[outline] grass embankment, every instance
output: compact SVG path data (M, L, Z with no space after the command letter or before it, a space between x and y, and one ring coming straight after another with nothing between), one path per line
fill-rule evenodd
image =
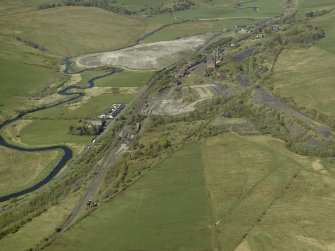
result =
M99 250L162 250L166 249L181 250L204 250L219 247L219 250L232 250L237 247L247 250L273 249L278 250L293 250L301 245L308 250L312 250L320 242L329 246L333 244L330 233L326 233L334 222L335 218L330 216L329 221L325 220L334 204L329 188L335 185L332 179L319 161L297 155L287 150L282 141L266 136L239 136L235 134L224 134L215 137L207 138L201 143L194 142L184 147L152 170L126 190L83 220L53 243L47 250L93 250L99 242ZM323 222L322 227L317 227L318 222ZM209 230L213 229L213 239ZM324 208L322 201L327 200ZM312 183L317 183L314 189Z

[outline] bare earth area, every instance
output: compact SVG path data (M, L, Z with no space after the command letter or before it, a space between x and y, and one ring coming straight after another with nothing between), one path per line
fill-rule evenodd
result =
M198 85L189 86L185 87L175 87L167 89L160 93L159 97L153 98L148 102L149 106L145 109L143 111L144 114L167 115L175 115L194 111L197 103L216 96L223 96L227 97L233 95L233 90L228 87L223 85L219 83L214 84Z
M136 45L128 48L115 51L84 55L77 58L76 63L77 67L84 68L91 68L103 66L117 66L125 69L138 70L156 70L161 69L176 62L195 51L196 49L205 44L205 42L212 36L207 34L205 35L191 37L170 41L166 41Z

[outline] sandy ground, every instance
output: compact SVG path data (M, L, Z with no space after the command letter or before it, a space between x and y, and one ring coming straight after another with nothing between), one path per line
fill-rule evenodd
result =
M100 53L84 55L79 57L75 60L77 67L82 68L91 68L108 65L109 66L116 66L127 69L140 70L156 70L161 69L169 65L174 63L193 52L198 48L206 43L206 41L212 36L207 34L205 35L191 37L170 41L164 41L153 43L142 44L111 52Z

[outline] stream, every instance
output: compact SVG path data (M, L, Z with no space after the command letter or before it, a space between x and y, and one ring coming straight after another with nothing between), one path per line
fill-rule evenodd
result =
M45 147L29 148L25 148L21 146L18 146L8 142L0 135L0 146L2 146L14 150L24 152L42 152L56 150L62 151L63 155L56 165L49 174L40 181L33 185L20 191L14 192L0 197L0 202L4 202L9 200L32 192L38 189L46 184L51 181L72 158L73 157L73 153L72 149L64 145L57 145ZM59 95L64 96L71 96L69 99L53 104L46 105L23 112L19 114L15 117L5 121L0 124L0 130L9 125L23 118L24 116L34 112L45 110L54 107L76 100L85 95L84 93L77 91L79 90L83 90L94 87L94 81L96 80L113 74L115 72L111 72L100 76L96 76L88 81L88 86L84 87L73 85L69 86L58 92ZM68 75L82 72L84 71L74 72L70 71L71 62L67 59L65 62L65 68L64 73Z

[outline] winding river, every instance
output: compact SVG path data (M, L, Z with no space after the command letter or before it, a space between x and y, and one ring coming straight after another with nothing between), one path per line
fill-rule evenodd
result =
M24 152L41 152L55 150L59 150L63 152L63 156L62 157L57 164L49 174L39 182L32 186L16 192L5 195L0 197L0 202L4 202L9 200L26 194L34 191L43 186L52 180L68 162L73 156L73 151L68 147L64 145L58 145L46 147L30 148L26 148L12 144L8 142L0 135L0 146L19 151ZM115 72L112 72L99 76L94 77L88 81L88 86L84 87L73 85L69 86L58 92L59 95L66 96L72 96L68 99L54 104L51 104L29 110L21 113L15 117L11 119L5 121L0 124L0 130L9 125L21 119L26 115L35 112L48 109L54 107L76 100L85 95L84 93L77 91L94 87L94 81L101 78L106 77L114 73ZM76 72L71 72L70 69L71 64L69 60L66 60L64 73L68 75L83 72L84 70Z

